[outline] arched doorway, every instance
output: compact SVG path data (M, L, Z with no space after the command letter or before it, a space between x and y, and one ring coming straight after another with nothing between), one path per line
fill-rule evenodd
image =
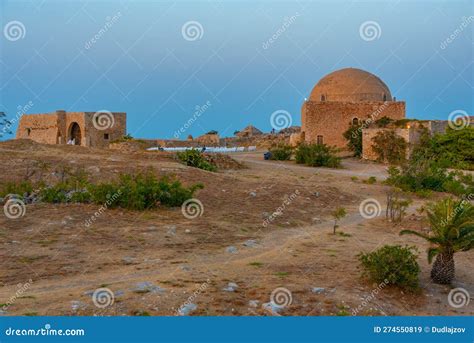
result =
M68 137L68 144L72 144L69 142L73 142L73 144L77 145L81 145L81 138L82 138L81 134L81 130L79 125L77 122L73 122L70 126Z

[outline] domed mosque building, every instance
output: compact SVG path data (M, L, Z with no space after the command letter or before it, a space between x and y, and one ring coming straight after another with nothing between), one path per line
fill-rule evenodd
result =
M342 134L352 125L361 123L369 119L372 122L383 117L387 117L396 120L405 119L405 102L394 99L387 85L377 76L361 69L351 68L345 68L331 73L323 77L314 87L308 100L303 103L301 114L302 128L299 140L309 143L325 144L342 148L347 147L347 141Z

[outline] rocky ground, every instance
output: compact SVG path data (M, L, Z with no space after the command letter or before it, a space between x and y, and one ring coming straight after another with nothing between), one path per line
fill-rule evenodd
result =
M261 152L232 154L242 165L223 158L226 169L213 173L184 166L167 153L92 149L73 146L48 146L25 141L0 142L0 183L28 178L34 180L53 180L65 169L72 170L83 168L94 182L109 180L124 172L131 173L151 168L158 176L174 174L188 185L199 182L205 185L195 196L203 203L202 215L193 219L185 218L180 208L163 208L141 212L119 209L109 209L102 213L92 225L86 226L86 220L99 210L97 205L28 203L24 217L12 220L0 214L0 293L1 313L5 315L349 315L474 315L473 302L461 308L451 307L446 299L451 287L434 285L429 280L429 266L426 260L426 243L417 237L397 235L402 228L426 229L423 217L416 210L425 200L416 198L402 224L393 225L380 216L368 220L359 214L359 204L366 199L377 199L384 207L386 187L379 182L386 176L384 166L351 160L344 160L345 169L310 168L287 162L264 161ZM368 252L385 244L407 244L417 246L420 252L419 261L422 270L420 292L413 294L371 283L362 278L357 258L358 252ZM462 287L474 294L473 253L469 252L456 255L456 279L453 287ZM339 223L341 234L332 235L331 211L340 206L347 208L348 216ZM270 300L272 295L283 300L286 306L275 309ZM371 176L378 177L375 185L364 182Z

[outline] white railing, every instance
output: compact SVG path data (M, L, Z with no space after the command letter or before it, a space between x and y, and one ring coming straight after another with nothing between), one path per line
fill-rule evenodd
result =
M248 147L205 147L205 152L212 153L230 153L235 152L254 151L256 150L256 146L250 146ZM161 150L165 151L174 152L190 150L194 149L198 150L202 150L202 147L162 147L164 148L156 147L152 147L147 149L147 151L156 151Z

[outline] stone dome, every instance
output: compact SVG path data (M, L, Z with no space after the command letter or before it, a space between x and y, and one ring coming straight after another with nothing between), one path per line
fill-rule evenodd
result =
M310 101L342 101L353 102L376 101L392 101L391 93L388 87L380 78L375 75L363 70L354 68L344 68L331 73L323 77L316 85L313 89L310 96Z

